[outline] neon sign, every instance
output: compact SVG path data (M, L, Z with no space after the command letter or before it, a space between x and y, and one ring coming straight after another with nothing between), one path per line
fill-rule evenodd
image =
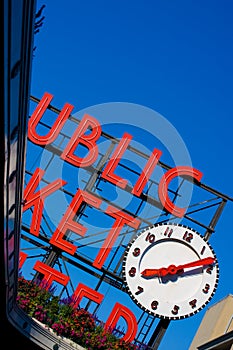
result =
M92 166L99 156L98 141L101 136L102 130L100 122L90 114L85 114L62 151L60 156L61 160L77 168L87 169ZM86 204L94 210L99 211L103 201L98 195L78 188L51 237L49 242L53 247L74 256L78 248L75 244L67 239L68 232L72 231L72 233L80 237L85 237L87 230L85 226L76 221L76 216L83 204ZM45 199L68 184L63 178L56 178L45 186L40 186L45 172L42 168L37 167L24 190L24 200L23 211L32 210L32 217L30 225L30 234L39 237ZM33 144L44 147L55 142L75 106L68 103L64 105L57 118L46 135L40 135L36 130L54 95L45 93L35 109L28 122L28 138ZM94 268L101 270L123 228L127 226L137 230L141 223L139 219L118 208L112 203L108 203L107 207L103 210L104 214L112 218L114 222L92 262ZM168 188L171 181L178 177L187 177L196 182L200 182L202 175L200 171L190 166L181 165L171 168L162 175L159 181L157 194L160 201L161 209L179 218L184 216L187 209L176 205L170 198ZM133 139L133 135L125 132L106 163L99 177L117 187L123 189L127 187L129 179L117 175L117 167ZM120 317L124 318L128 326L123 340L132 341L137 333L137 321L134 314L125 306L117 302L113 308L104 327L114 327ZM140 198L146 186L162 155L162 151L156 148L151 153L141 172L132 186L131 195ZM69 277L38 260L33 268L45 277L48 287L55 281L65 286L69 283ZM79 303L84 296L98 304L102 303L104 298L103 294L80 282L74 293ZM84 156L77 155L77 149L81 146L87 150ZM25 253L21 253L20 267L24 263L27 257Z

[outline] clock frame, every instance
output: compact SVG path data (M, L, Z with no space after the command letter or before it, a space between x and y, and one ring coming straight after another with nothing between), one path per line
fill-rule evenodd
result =
M148 313L160 318L174 320L181 319L192 316L201 310L209 303L215 292L218 284L219 276L219 268L215 252L207 240L196 231L186 226L172 223L164 223L155 225L144 230L131 241L126 249L123 261L123 268L122 272L127 291L136 304ZM197 266L177 269L172 270L172 266L178 267L190 263L198 264ZM214 261L210 264L203 264L206 258ZM142 274L143 271L152 275L147 276ZM152 272L158 270L157 275Z

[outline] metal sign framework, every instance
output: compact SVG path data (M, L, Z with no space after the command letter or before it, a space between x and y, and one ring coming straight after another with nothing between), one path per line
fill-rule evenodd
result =
M27 259L22 268L23 274L37 259L49 266L56 267L60 271L71 277L69 284L59 290L60 297L71 296L75 289L74 281L77 276L77 272L89 276L93 287L96 291L105 290L106 294L114 291L125 294L125 288L121 274L121 267L125 249L132 238L138 231L130 227L125 227L121 232L118 238L117 245L111 251L107 260L101 269L93 268L93 257L96 252L96 247L102 245L106 236L107 227L97 230L91 230L83 237L69 236L69 241L74 243L79 247L73 256L61 251L49 243L55 224L46 211L44 211L38 238L30 233L30 221L33 209L24 213L22 220L21 245L21 252L27 253ZM188 210L182 219L182 224L192 227L209 240L222 213L227 201L232 199L216 190L201 183L194 183L195 198L191 200ZM117 208L140 220L141 224L139 230L157 223L177 221L177 218L164 211L160 202L149 194L150 190L158 188L158 179L153 177L148 181L147 192L142 193L140 197L134 200L133 204L125 205L113 203ZM101 137L106 140L108 147L106 151L100 153L97 164L90 166L85 170L87 175L82 178L83 189L87 192L94 194L107 204L111 203L111 196L105 180L101 178L101 173L113 150L120 140L102 131ZM25 182L27 183L41 160L42 153L45 158L43 162L45 174L50 172L61 153L61 147L71 137L64 131L59 134L58 142L43 147L33 145L28 140ZM170 321L156 318L135 306L137 310L138 332L134 343L142 346L146 344L151 349L157 349ZM77 221L87 223L93 226L96 215L88 204L83 204L77 215ZM169 186L169 194L173 202L178 197L183 195L183 189L191 181L184 177L180 186ZM85 309L95 314L101 320L101 310L102 306L87 299L84 305ZM138 170L125 162L119 162L118 167L132 176L139 175ZM58 190L70 201L73 197L75 188L68 186ZM149 156L136 148L129 145L128 149L131 154L147 160ZM74 178L76 174L72 166L67 165L67 172ZM47 110L51 113L59 114L60 110L50 105ZM126 196L131 193L132 187L128 184L123 191ZM46 130L50 128L49 123L40 121L40 126ZM159 161L157 166L168 171L169 166ZM38 104L40 100L31 95L31 104ZM32 266L30 274L34 278L40 277L38 272L33 271ZM73 124L78 124L79 120L70 115L69 119ZM49 177L41 179L44 184L49 183ZM56 201L52 204L58 207ZM153 215L148 214L153 210ZM124 328L118 332L124 332ZM99 221L103 220L100 216ZM33 153L33 157L29 156Z

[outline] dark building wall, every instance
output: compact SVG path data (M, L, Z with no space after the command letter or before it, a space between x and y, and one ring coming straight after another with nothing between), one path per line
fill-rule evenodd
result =
M1 257L0 265L1 269L0 277L1 289L0 305L1 313L0 324L1 344L8 349L19 347L25 350L30 349L42 349L21 333L26 324L24 314L18 309L15 301L17 292L18 260L20 235L21 201L23 184L25 151L26 129L30 88L30 81L32 57L35 4L34 0L4 0L0 2L1 12L2 59L1 80L1 107L0 130L1 170L1 191L0 195L1 201L1 237L0 241Z

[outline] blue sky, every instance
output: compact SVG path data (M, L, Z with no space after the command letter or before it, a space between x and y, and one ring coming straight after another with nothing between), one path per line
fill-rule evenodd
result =
M112 102L121 102L138 104L155 110L170 122L180 135L188 150L194 166L203 172L202 182L233 198L232 172L233 92L233 23L233 3L229 0L222 2L215 0L166 0L142 1L136 0L88 1L45 1L39 0L36 7L46 4L43 14L45 17L44 24L39 33L35 35L35 54L32 67L31 94L40 99L46 91L54 95L53 105L61 109L66 101L75 106L75 112L93 105ZM219 259L221 277L219 286L211 304L216 302L232 292L232 246L233 242L232 217L233 204L229 201L210 241ZM204 312L183 321L172 321L160 346L159 350L187 350L204 314ZM174 345L174 337L178 341Z

